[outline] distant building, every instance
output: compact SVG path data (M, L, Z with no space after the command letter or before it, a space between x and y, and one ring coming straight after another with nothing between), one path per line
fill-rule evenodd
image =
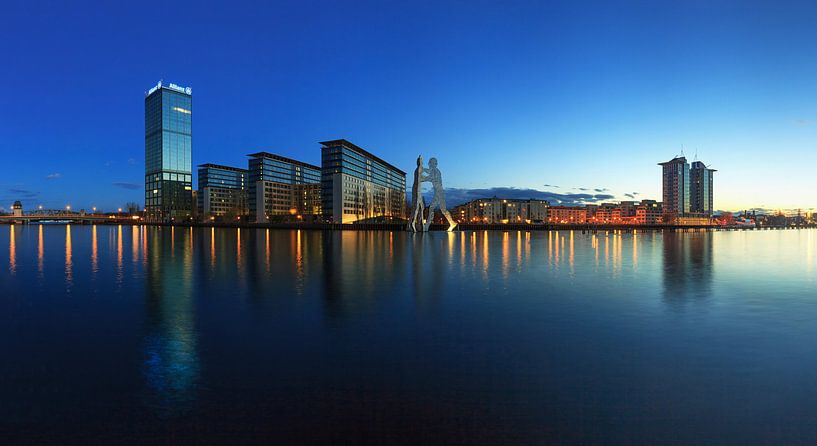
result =
M714 211L713 204L713 177L716 170L707 168L703 162L696 161L692 163L690 171L690 212L694 214L700 214L706 216L712 216Z
M323 216L326 220L337 223L351 223L364 220L401 220L405 218L406 204L406 173L347 140L340 139L321 142L322 147L321 164L321 195Z
M587 222L587 211L585 207L552 206L548 210L548 222L555 224L583 224Z
M15 217L22 217L23 215L23 207L21 202L19 201L15 201L12 206L12 216Z
M662 203L657 202L654 200L648 200L644 199L636 206L635 213L635 223L642 225L655 225L663 222L663 208Z
M266 152L251 154L248 166L249 185L248 198L250 217L257 222L268 222L272 216L291 216L295 218L313 217L321 214L321 172L320 167Z
M452 211L452 217L460 223L484 223L488 224L503 223L542 223L547 221L549 204L546 200L524 199L503 199L495 197L484 199L477 199L455 207Z
M685 157L676 157L671 160L663 163L659 163L663 169L662 175L663 199L663 212L672 216L682 216L690 213L690 174L689 165Z
M230 217L237 218L248 214L247 198L248 180L248 173L246 169L208 163L200 165L198 171L198 207L201 211L200 218L205 219Z
M160 82L146 93L145 102L145 198L146 220L156 222L166 222L191 218L193 205L192 194L192 96L190 88L183 88L173 84L165 85Z

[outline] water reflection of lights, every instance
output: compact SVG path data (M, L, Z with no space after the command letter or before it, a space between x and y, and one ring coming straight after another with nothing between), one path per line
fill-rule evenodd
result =
M65 271L66 285L69 287L73 284L73 272L72 251L71 228L71 224L64 225L66 229L65 238Z
M9 245L9 269L12 275L16 273L16 251L15 228L15 224L10 224L10 230L9 234L10 238Z
M97 225L93 224L92 229L91 255L92 268L91 269L94 274L98 273L98 253L97 230Z
M44 270L44 246L43 225L39 225L38 230L38 256L37 258L38 262L37 264L39 277L42 278Z

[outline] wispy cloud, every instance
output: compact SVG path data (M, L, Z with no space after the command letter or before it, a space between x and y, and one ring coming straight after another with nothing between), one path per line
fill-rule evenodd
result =
M47 180L51 180L58 179L62 177L62 174L57 172L49 174L45 177L46 179Z
M610 190L607 188L595 188L594 191L598 193L602 193L607 192Z
M131 190L135 190L141 188L141 185L136 183L122 182L116 182L112 183L113 186L125 189Z
M546 187L557 188L561 187L557 185L544 184L543 186Z
M623 194L628 198L635 199L635 195L627 193Z
M479 198L489 198L493 197L513 199L536 199L547 200L554 205L580 205L614 199L614 195L606 194L570 193L563 194L554 192L508 187L492 187L494 188L472 189L462 189L458 188L446 189L446 200L450 208L451 207Z
M127 161L128 164L131 165L136 165L136 160L133 158L129 158Z
M16 197L27 198L33 198L39 195L39 192L18 188L9 188L7 192Z

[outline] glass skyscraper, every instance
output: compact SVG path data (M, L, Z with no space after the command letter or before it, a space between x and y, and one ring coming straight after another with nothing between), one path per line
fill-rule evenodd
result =
M191 217L193 205L192 196L192 90L171 83L167 85L160 82L146 93L145 102L145 198L146 220L156 222L165 222L185 220Z
M713 177L716 170L710 169L701 161L696 161L692 163L690 171L690 193L691 199L690 212L708 216L712 216L714 210L713 205Z
M406 173L345 139L322 142L321 195L324 218L335 223L352 223L357 221L396 220L405 219L406 197Z

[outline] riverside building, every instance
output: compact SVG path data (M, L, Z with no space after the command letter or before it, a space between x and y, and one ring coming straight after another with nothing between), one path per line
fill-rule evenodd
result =
M237 219L248 214L247 198L248 186L248 173L246 169L208 163L199 166L198 173L198 207L200 211L200 217L205 220L211 220L229 218Z
M253 220L260 223L278 219L312 220L322 213L321 196L321 169L317 166L266 152L260 152L249 155L248 169L249 183L248 200L250 215Z
M690 212L690 172L689 165L685 157L676 157L667 162L659 163L662 167L663 212L671 217L679 217L684 216Z
M351 223L363 221L384 221L404 220L406 211L406 173L360 147L344 139L321 142L321 195L323 218L333 223Z
M460 223L483 223L487 224L506 223L543 223L547 221L549 204L546 200L524 199L503 199L495 197L486 199L477 199L455 207L452 212L452 217Z
M692 163L690 170L690 212L696 214L711 217L714 211L713 204L713 177L716 170L710 169L701 161L696 161Z
M147 221L158 222L166 222L184 220L191 218L193 209L192 184L192 93L190 87L184 88L172 83L165 85L161 81L146 93L145 100L145 209Z

